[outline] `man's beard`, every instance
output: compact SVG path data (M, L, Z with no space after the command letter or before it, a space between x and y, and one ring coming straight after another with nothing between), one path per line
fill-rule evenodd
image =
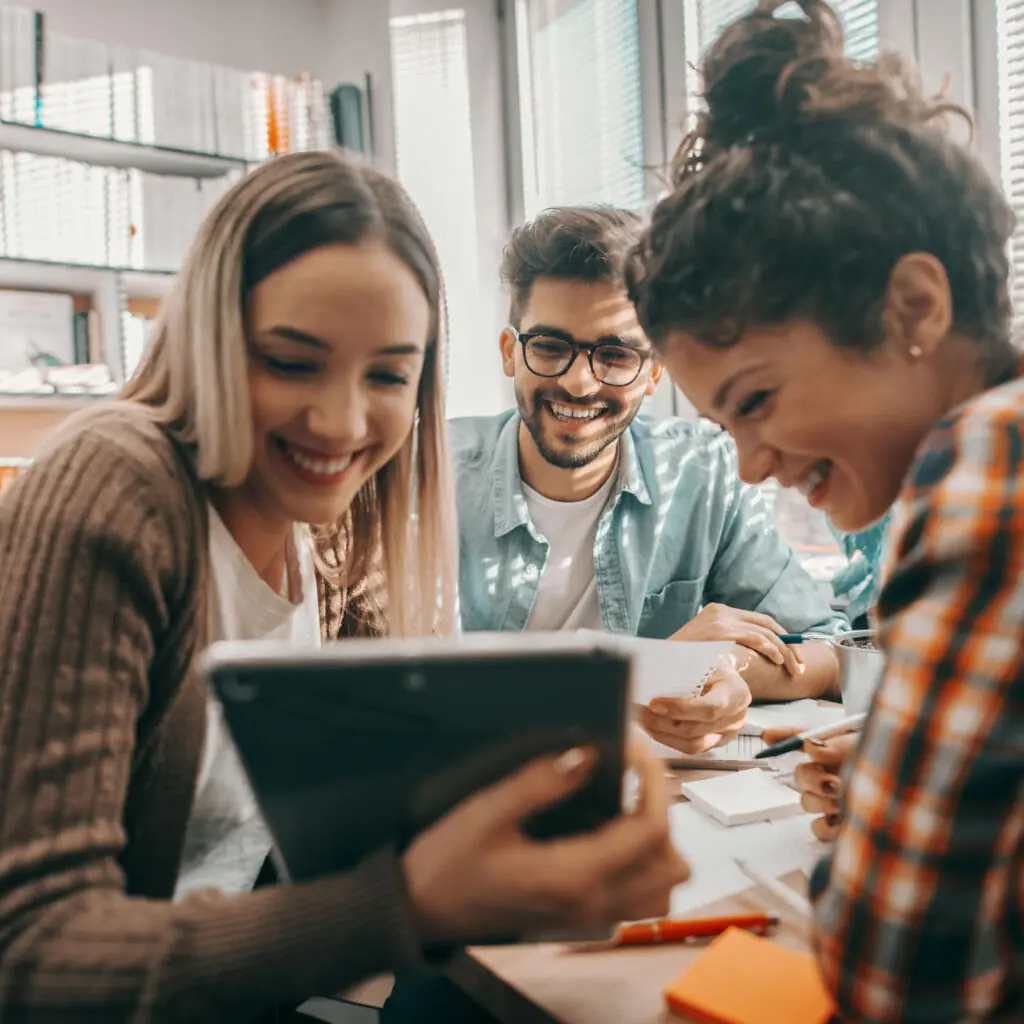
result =
M551 465L563 469L578 469L590 464L610 446L616 443L638 413L642 403L642 396L633 403L627 404L603 397L599 401L575 399L563 393L537 391L525 396L517 386L516 395L520 416L541 456ZM598 420L604 427L600 432L583 440L567 435L558 435L558 420L544 407L549 401L578 408L602 408Z

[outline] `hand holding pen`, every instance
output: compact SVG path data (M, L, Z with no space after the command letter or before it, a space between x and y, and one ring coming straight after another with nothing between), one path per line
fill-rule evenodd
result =
M798 645L784 640L783 636L795 634L785 634L782 626L772 617L762 613L735 608L718 603L709 603L669 639L680 641L706 641L729 642L758 654L795 677L804 671L804 662Z
M812 830L818 839L826 842L835 839L842 824L841 796L842 790L841 773L846 762L852 757L859 739L857 732L846 731L828 736L814 735L803 742L803 750L811 760L797 766L794 773L794 784L802 795L801 804L806 811L817 816L812 823ZM802 735L798 728L766 730L761 737L770 746L783 744ZM859 728L865 716L855 716L861 720L854 728ZM830 729L841 727L843 723L835 723Z

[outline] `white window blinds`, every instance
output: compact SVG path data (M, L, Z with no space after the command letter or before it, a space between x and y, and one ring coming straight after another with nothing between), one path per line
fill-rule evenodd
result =
M999 125L1002 171L1005 192L1018 218L1018 227L1011 242L1012 288L1015 335L1019 343L1024 311L1024 0L997 0L999 66L998 71Z
M566 204L608 203L638 208L644 200L645 183L637 0L516 0L516 10L525 214L528 218L547 206Z
M477 267L477 236L465 10L455 9L390 19L397 176L416 203L434 239L445 278L449 305L449 343L446 349L446 379L449 354L473 343L471 333L477 320L475 303L478 292Z
M755 7L755 0L683 0L687 39L686 44L687 58L691 69L687 88L691 96L699 93L699 80L695 69L701 55L729 22ZM843 21L846 37L846 50L850 57L860 60L873 60L878 53L878 12L879 0L832 0L832 5ZM779 10L780 15L802 16L798 5L794 3Z

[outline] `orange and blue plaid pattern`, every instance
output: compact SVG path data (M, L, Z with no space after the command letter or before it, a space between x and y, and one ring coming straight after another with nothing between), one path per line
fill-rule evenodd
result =
M886 583L876 610L888 667L848 776L845 822L831 860L828 883L816 905L818 955L825 979L836 996L841 1020L855 1022L960 1022L1024 1018L1024 510L1024 381L1019 379L976 397L938 425L921 448L902 495L889 543Z

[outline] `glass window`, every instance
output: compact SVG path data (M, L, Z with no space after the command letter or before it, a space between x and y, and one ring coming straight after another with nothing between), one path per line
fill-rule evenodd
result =
M635 208L643 204L645 187L639 37L637 0L516 0L516 10L525 214L528 218L550 205L606 203Z
M446 378L449 353L471 344L476 317L474 303L478 290L477 236L465 9L451 9L390 19L397 173L400 180L418 206L433 237L447 285L450 345L446 349Z

